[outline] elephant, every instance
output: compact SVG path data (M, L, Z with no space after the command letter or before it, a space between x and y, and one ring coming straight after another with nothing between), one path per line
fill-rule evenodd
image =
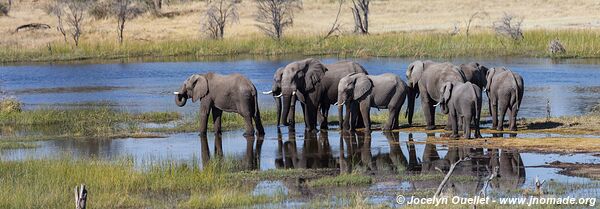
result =
M484 91L487 92L489 100L492 117L492 129L496 129L501 132L503 129L504 118L507 110L510 110L509 127L511 131L517 131L516 119L523 96L524 90L524 82L522 77L518 74L504 67L493 68L488 71L486 76L487 84Z
M409 125L412 125L412 121L414 110L415 99L420 95L421 97L421 104L426 123L426 129L431 130L435 129L435 104L441 101L441 94L439 91L445 82L454 82L463 83L466 81L465 76L462 72L459 67L447 62L443 63L434 62L430 60L424 61L419 61L414 62L409 65L406 74L409 89L407 114Z
M465 80L470 82L476 85L481 89L485 88L486 84L487 84L486 77L487 71L490 70L486 67L476 62L471 62L467 64L462 64L458 67L460 67L460 71L464 74L465 78Z
M349 104L358 103L359 109L350 111L351 116L361 114L363 119L364 126L366 131L370 131L371 124L370 117L370 108L372 107L390 110L388 120L382 129L386 131L399 128L398 117L402 106L408 93L408 86L399 76L389 73L378 75L367 75L363 73L353 73L344 77L339 81L338 88L338 95L337 100L340 124L349 119L349 115L342 116L343 105L347 103Z
M311 58L293 62L285 66L283 70L281 84L283 101L282 120L285 126L290 109L291 103L291 99L295 96L304 104L304 117L307 131L316 131L318 110L320 109L322 118L320 122L320 129L327 130L328 128L327 119L330 106L337 101L337 89L339 81L342 77L351 73L363 73L368 74L366 70L358 63L349 61L344 61L329 65L322 64L319 60Z
M290 125L292 128L295 124L295 106L297 98L294 94L291 99L290 110L288 114L288 121L284 123L281 122L282 102L281 95L282 91L281 86L281 81L284 67L279 67L276 71L273 77L273 83L271 91L262 92L263 94L272 95L275 101L276 106L276 110L277 126L281 125L279 124ZM304 112L304 107L303 110Z
M441 101L435 106L440 106L443 113L445 114L449 114L449 120L452 127L452 133L451 137L454 138L458 137L458 133L459 123L462 124L463 132L463 138L470 138L471 134L470 122L474 122L475 126L475 138L481 138L479 126L480 117L482 100L481 95L481 89L476 85L467 81L466 83L450 82L446 82L440 89L442 96Z
M221 75L211 72L204 74L195 74L190 76L183 83L179 91L173 93L176 95L175 102L180 108L186 104L187 99L191 97L193 102L200 101L200 134L206 134L207 125L209 113L212 111L214 130L217 134L221 134L221 116L223 111L239 113L244 119L246 124L244 136L249 136L254 135L254 128L252 122L253 118L259 135L264 135L264 130L261 119L258 104L256 89L252 82L240 74Z

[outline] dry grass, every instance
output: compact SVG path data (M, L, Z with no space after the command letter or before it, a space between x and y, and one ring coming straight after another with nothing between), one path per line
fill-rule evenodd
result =
M413 142L416 143L424 143L445 144L459 146L484 147L490 148L513 149L517 148L523 151L549 152L572 153L578 152L579 153L600 152L600 144L598 138L587 138L565 137L545 137L543 138L485 138L464 140L466 139L455 140L444 138L436 139L438 138L431 138L424 142Z
M390 0L386 1L373 1L371 6L370 25L370 33L381 33L415 31L432 31L449 32L457 24L463 34L467 19L476 11L484 12L488 15L474 21L471 28L477 30L491 30L492 23L500 18L504 12L509 12L523 18L523 29L570 29L574 28L583 29L595 27L599 25L597 12L600 8L600 3L593 1L559 0L503 1L453 0L411 1ZM23 0L14 2L9 17L0 17L0 46L14 46L26 48L45 47L48 43L62 41L62 37L54 28L56 20L44 12L43 7L49 0ZM150 42L158 40L179 40L196 39L203 35L200 30L200 15L206 6L204 2L188 2L184 4L171 4L164 7L162 13L180 13L172 17L157 17L147 14L128 22L125 29L126 42L133 41ZM337 2L330 0L304 0L303 4L304 10L297 12L293 27L285 32L289 35L321 35L327 32L336 16ZM263 36L255 26L254 13L256 9L253 1L241 1L239 23L225 29L225 38L254 38ZM86 20L82 42L98 41L105 42L117 42L116 19L93 20L91 17ZM45 23L54 27L48 30L14 33L15 27L33 22ZM351 31L353 26L351 11L347 9L349 5L345 5L340 16L341 29L345 32Z

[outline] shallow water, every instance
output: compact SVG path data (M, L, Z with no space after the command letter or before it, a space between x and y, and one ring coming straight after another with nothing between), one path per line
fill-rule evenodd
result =
M485 147L458 147L411 142L425 142L438 134L396 132L391 135L376 131L369 135L357 134L342 134L335 130L305 135L301 126L295 132L267 125L265 138L243 138L242 130L228 131L218 138L211 133L202 138L195 133L170 134L164 138L96 140L53 140L36 142L39 148L0 150L0 160L16 160L60 157L65 155L81 158L94 157L111 160L127 157L134 160L136 167L141 168L158 161L168 160L202 165L218 156L233 157L245 170L263 170L289 168L330 168L343 171L358 170L395 175L405 170L411 173L439 173L438 169L447 171L451 163L469 156L469 161L460 164L456 173L475 177L479 180L462 184L455 189L460 193L472 193L481 188L481 179L489 174L491 168L498 165L502 176L498 187L508 190L518 188L530 188L535 177L569 183L588 183L593 181L586 178L566 176L558 173L559 169L544 167L547 163L555 161L578 163L600 163L600 158L589 154L554 154L525 152L515 149L489 149ZM27 109L50 106L56 108L77 108L99 102L132 112L149 111L175 111L190 113L196 112L199 104L189 105L181 109L175 105L171 93L179 88L182 81L191 74L212 71L224 74L239 72L250 78L259 91L270 89L272 75L277 68L299 58L241 59L200 61L192 59L96 64L81 63L0 66L0 90L23 101ZM537 118L545 117L547 99L553 116L582 114L600 101L600 59L585 60L511 59L476 59L486 66L507 66L524 77L526 90L519 117ZM414 191L424 188L436 187L439 182L414 182L392 180L375 183L363 190L368 192L368 202L382 203L393 202L397 191ZM353 59L364 65L371 74L394 72L403 78L407 66L414 59L392 58ZM258 184L254 192L258 195L280 192L287 193L294 189L280 181L265 181ZM262 94L259 99L262 109L273 106L273 98ZM561 137L560 134L517 134L525 138ZM287 200L284 206L294 206L303 204L295 200ZM338 58L323 58L324 63L334 63ZM454 58L453 63L464 63L470 60ZM599 188L593 188L590 192L598 194ZM599 136L576 136L597 138Z
M61 107L68 103L107 102L118 106L128 111L171 111L192 112L199 108L197 104L179 108L174 104L171 92L176 91L184 80L191 74L213 71L223 74L240 73L250 78L259 91L270 89L273 74L276 69L292 61L302 59L298 57L286 57L269 59L243 58L234 59L199 61L195 59L148 61L127 61L102 64L74 63L0 66L0 89L24 102L27 108L51 105ZM523 75L526 90L519 117L544 117L546 113L546 102L550 101L551 114L555 116L581 114L586 112L600 100L600 84L597 80L600 75L600 63L599 59L566 60L509 58L497 59L472 59L459 58L439 61L450 61L457 64L475 60L489 67L506 66ZM403 78L407 65L415 59L399 58L361 58L352 60L362 63L371 74L390 72L398 74ZM262 107L268 107L274 105L271 96L261 95L259 100ZM321 58L326 63L332 63L344 59L332 58Z

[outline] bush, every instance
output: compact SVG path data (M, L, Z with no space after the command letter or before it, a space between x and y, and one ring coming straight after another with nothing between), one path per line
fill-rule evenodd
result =
M0 100L0 113L7 113L20 112L21 110L21 104L18 100L11 98L8 98Z
M4 3L0 3L0 16L8 16L9 10L10 12L10 7L9 5Z
M103 19L107 19L109 17L111 10L111 4L106 1L98 1L90 7L89 11L89 14L97 20Z

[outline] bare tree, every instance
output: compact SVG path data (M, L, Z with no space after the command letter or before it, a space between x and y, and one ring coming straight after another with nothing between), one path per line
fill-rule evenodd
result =
M205 20L202 26L203 30L210 38L217 39L222 39L224 35L224 30L227 23L236 23L239 19L239 15L237 10L238 0L214 0L208 2L208 9L205 11L204 16Z
M125 23L129 20L133 19L145 12L141 6L135 4L137 0L114 0L113 5L113 9L112 13L116 16L118 21L118 25L117 30L119 43L122 44L123 42L123 34L125 27Z
M513 40L518 41L523 39L524 38L521 27L523 20L518 18L511 14L505 13L501 19L494 23L494 30L495 30L497 34L511 38Z
M257 14L256 21L260 23L257 27L270 37L274 39L279 40L282 38L284 29L294 24L293 23L294 11L302 9L302 4L300 0L256 0L257 4Z
M66 18L66 23L70 26L71 30L70 32L76 46L78 46L80 37L82 33L82 29L83 23L87 9L93 4L94 0L65 0L67 9Z
M465 31L467 39L468 40L470 29L473 21L477 19L482 19L486 16L488 16L488 13L484 11L479 11L475 12L471 15L466 24L466 31Z
M60 32L63 37L64 42L66 43L67 41L67 33L64 27L63 21L64 15L64 8L65 6L63 1L53 1L46 5L45 10L47 14L55 16L57 19L57 25L56 27L58 32Z
M369 22L368 18L369 14L369 5L371 0L352 0L353 6L351 8L354 18L355 27L354 32L356 33L365 34L369 34L368 30Z
M339 17L342 9L342 7L344 0L338 0L339 5L338 7L338 11L336 15L336 17L330 29L322 39L322 40L326 39L335 33L340 31L340 28L341 24L337 21L339 21Z

